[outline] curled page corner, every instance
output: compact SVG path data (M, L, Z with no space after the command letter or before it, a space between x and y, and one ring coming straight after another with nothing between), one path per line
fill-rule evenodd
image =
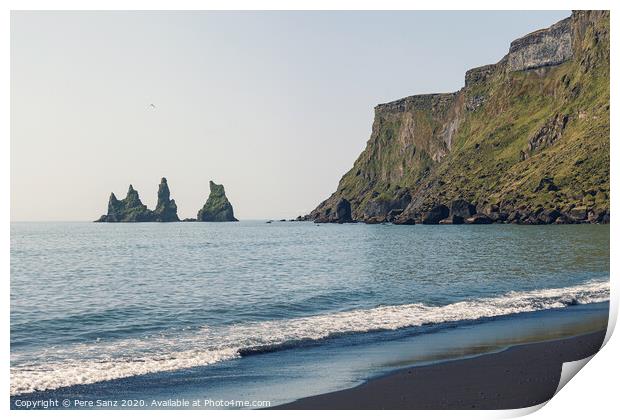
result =
M615 329L617 321L618 315L618 306L619 300L616 294L612 293L610 297L609 317L608 320L607 331L603 343L601 347L602 349L606 345L613 333Z
M563 363L560 380L556 389L554 396L592 359L607 343L612 335L616 325L618 312L618 300L612 297L610 301L609 315L606 334L599 350L592 355L586 358L574 361Z
M539 410L546 405L549 401L546 401L539 404L527 407L514 409L501 410L495 412L496 416L495 418L499 418L504 419L513 418L524 417L533 413Z
M593 355L586 358L574 361L563 363L560 379L554 395L548 400L536 405L517 409L503 410L499 418L513 418L526 416L535 412L541 409L581 370L594 356Z
M562 368L560 380L557 388L554 394L554 397L582 368L596 355L593 355L586 358L574 361L568 362L563 363Z

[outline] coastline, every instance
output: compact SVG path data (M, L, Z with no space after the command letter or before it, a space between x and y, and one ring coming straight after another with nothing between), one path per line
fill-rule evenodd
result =
M512 409L529 407L546 401L553 397L558 385L563 363L588 357L596 353L602 345L606 330L561 339L513 346L502 351L463 359L401 369L370 380L356 387L299 399L293 402L273 407L273 409L302 410L333 409Z
M457 13L446 31L444 13L387 15L372 32L341 14L297 19L302 31L292 44L279 42L299 10L272 15L256 12L243 14L173 13L156 19L173 19L172 41L145 17L100 17L50 14L11 18L17 68L15 81L18 149L10 158L19 192L10 196L11 213L19 219L71 219L88 217L89 221L9 222L9 410L156 409L405 410L518 410L543 406L602 347L615 303L611 300L610 200L610 10L552 10L513 16L471 12L483 36L470 33L473 25ZM407 70L434 56L441 67L481 60L485 48L498 58L496 45L488 45L489 34L505 46L500 60L466 70L452 92L428 93L426 80L413 81ZM368 140L359 144L346 133L365 116L348 112L323 124L328 117L363 106L377 86L385 92L412 90L407 96L375 105ZM139 71L150 66L164 88L146 107L134 104L144 93ZM351 33L332 46L313 35L325 21L335 27L341 22ZM338 179L325 170L326 156L345 161L356 143L355 160ZM165 176L142 191L143 180L162 170L184 187L177 195ZM296 87L318 95L308 104L287 103ZM94 107L78 106L88 85L100 99ZM343 47L379 58L376 68L366 66L363 54L342 54ZM75 22L92 43L75 43L70 29ZM238 42L235 21L257 40ZM190 112L194 105L217 116L205 128L203 112ZM289 63L296 77L280 79L283 60ZM53 112L38 125L29 122L46 108ZM303 49L325 51L317 60L307 60ZM340 104L319 82L342 91ZM103 70L127 66L130 78ZM142 54L149 30L154 54ZM158 57L181 64L168 68L157 65ZM407 39L432 40L416 50ZM423 69L430 81L447 76ZM50 43L30 42L57 32ZM126 195L117 197L120 181L128 185ZM188 87L212 93L187 96ZM213 64L203 57L233 57ZM352 79L350 69L363 69L364 73ZM277 219L241 219L281 214ZM342 69L323 77L321 69ZM44 71L54 61L60 71ZM350 78L351 90L337 80ZM49 89L65 95L39 95ZM85 45L90 56L83 69ZM393 77L399 67L405 77Z
M463 361L479 359L484 370L475 367L472 379L484 371L487 355L501 354L510 349L537 343L549 343L587 335L606 329L609 311L608 303L603 302L497 317L479 322L456 323L439 328L433 327L345 336L326 341L317 346L303 346L257 353L206 366L169 372L163 371L88 384L88 383L10 396L12 409L19 409L17 402L51 399L77 399L89 401L129 399L146 401L175 399L250 400L269 400L272 408L296 408L300 401L306 404L316 398L333 393L346 392L401 372ZM454 376L464 375L445 368L435 378L437 386ZM548 388L552 396L560 376L561 363L557 363L554 382ZM516 359L527 363L538 356L530 354ZM410 395L420 395L418 401L433 403L430 397L415 393ZM599 348L580 345L586 355ZM537 371L529 377L535 381L546 374ZM376 406L381 404L380 393L370 399ZM328 408L313 403L307 409ZM571 353L561 358L568 360L578 358ZM436 392L445 395L445 388ZM404 383L403 388L408 390L409 384ZM391 408L403 407L398 404Z

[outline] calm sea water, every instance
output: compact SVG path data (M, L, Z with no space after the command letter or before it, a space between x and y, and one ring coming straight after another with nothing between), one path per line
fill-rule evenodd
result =
M606 301L609 295L609 227L593 225L567 226L520 226L506 225L468 226L318 225L307 222L264 223L263 221L231 223L111 224L77 223L12 223L11 228L11 395L66 387L223 364L238 359L248 360L269 350L271 359L301 346L336 347L341 337L384 333L382 341L390 340L389 332L436 327L462 322Z

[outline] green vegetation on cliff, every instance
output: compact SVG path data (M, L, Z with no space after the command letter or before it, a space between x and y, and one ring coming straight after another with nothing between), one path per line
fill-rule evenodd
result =
M108 204L108 213L100 217L97 221L100 222L145 222L152 221L153 216L151 211L141 201L138 193L130 183L127 194L125 199L121 200L117 199L113 192L111 193Z
M233 208L225 194L224 186L210 181L210 194L204 206L197 214L197 220L207 222L215 222L238 221L234 216Z
M119 201L112 192L108 203L108 212L100 217L96 222L178 222L177 207L175 200L170 198L170 192L166 178L162 178L157 193L157 204L155 210L150 210L141 202L138 192L130 185L125 199ZM199 210L197 219L186 219L182 221L199 221L214 222L237 221L234 215L232 206L225 195L224 186L210 181L210 194L203 208Z
M175 201L170 199L170 191L168 187L166 178L162 178L159 186L157 206L154 211L150 210L141 202L138 192L130 185L125 199L119 201L113 193L111 193L108 204L108 211L106 215L102 215L96 222L174 222L179 221L177 213L177 207Z
M609 12L580 11L550 28L530 34L512 43L508 55L496 64L467 71L465 87L456 93L412 96L376 107L371 139L351 170L343 176L336 192L308 216L318 221L343 198L350 202L353 219L367 222L386 221L391 210L399 210L399 218L394 221L420 220L434 207L460 199L473 203L480 212L496 215L494 220L520 223L581 222L606 222L609 218Z
M163 222L174 222L179 221L177 213L177 207L174 199L170 199L170 192L166 178L162 178L158 190L158 199L156 207L153 213L154 217L154 221Z

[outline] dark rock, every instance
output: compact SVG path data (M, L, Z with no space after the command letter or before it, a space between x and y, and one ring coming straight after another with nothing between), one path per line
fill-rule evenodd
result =
M363 216L363 220L365 221L379 217L384 217L388 214L392 207L392 203L390 201L374 199L370 199L364 207Z
M460 216L454 215L452 215L445 219L439 221L439 224L451 224L456 225L465 223L464 222L464 218Z
M524 218L521 222L521 224L528 225L540 225L545 223L534 214L530 214L528 217Z
M197 219L193 218L185 218L181 221L184 222L197 222Z
M546 210L541 213L537 216L540 221L545 224L550 224L555 222L557 218L561 216L561 214L558 210L554 209L550 210Z
M606 211L601 218L600 223L605 224L609 224L610 222L610 215L608 211Z
M393 223L399 225L415 225L416 223L415 219L410 217L402 217L402 214L401 217L399 217L393 220Z
M398 197L392 200L386 199L382 199L379 194L373 199L368 201L365 206L363 211L362 220L366 221L372 218L382 220L389 220L388 214L393 210L405 209L412 199L408 191L402 191Z
M476 206L463 199L458 199L451 202L450 208L450 216L458 216L464 219L471 217L476 213Z
M566 215L562 214L552 223L557 224L572 224L573 222L571 218Z
M587 221L590 223L599 223L601 220L605 212L604 211L600 211L596 209L591 209L593 210L588 211Z
M494 221L486 215L481 213L477 213L464 221L468 224L490 224Z
M509 214L507 219L506 221L510 223L520 223L522 217L520 211L516 210Z
M336 221L339 223L347 223L352 221L351 212L351 206L348 200L341 198L336 206Z
M586 219L588 215L588 211L587 207L583 206L578 206L580 207L575 207L570 210L569 212L569 216L573 219L578 221L580 220L584 220Z
M442 204L433 207L429 212L424 213L422 217L422 224L438 224L442 220L448 217L450 212L449 208Z
M216 184L212 181L210 181L210 194L205 204L201 210L199 210L197 217L198 221L209 222L221 222L238 221L234 216L233 207L226 197L224 187L223 185Z
M403 213L404 209L393 209L389 211L386 218L387 221L392 222L396 219Z
M175 222L179 221L177 213L177 207L175 201L170 199L170 191L168 187L166 178L165 177L161 179L158 190L158 199L156 208L153 212L153 221L162 222Z
M493 222L497 222L497 223L501 222L505 222L508 220L509 216L507 213L503 212L493 211L488 214L488 216Z
M318 215L314 219L315 223L352 223L353 221L351 214L351 206L348 200L341 198L337 203L334 208L329 207L325 209Z

